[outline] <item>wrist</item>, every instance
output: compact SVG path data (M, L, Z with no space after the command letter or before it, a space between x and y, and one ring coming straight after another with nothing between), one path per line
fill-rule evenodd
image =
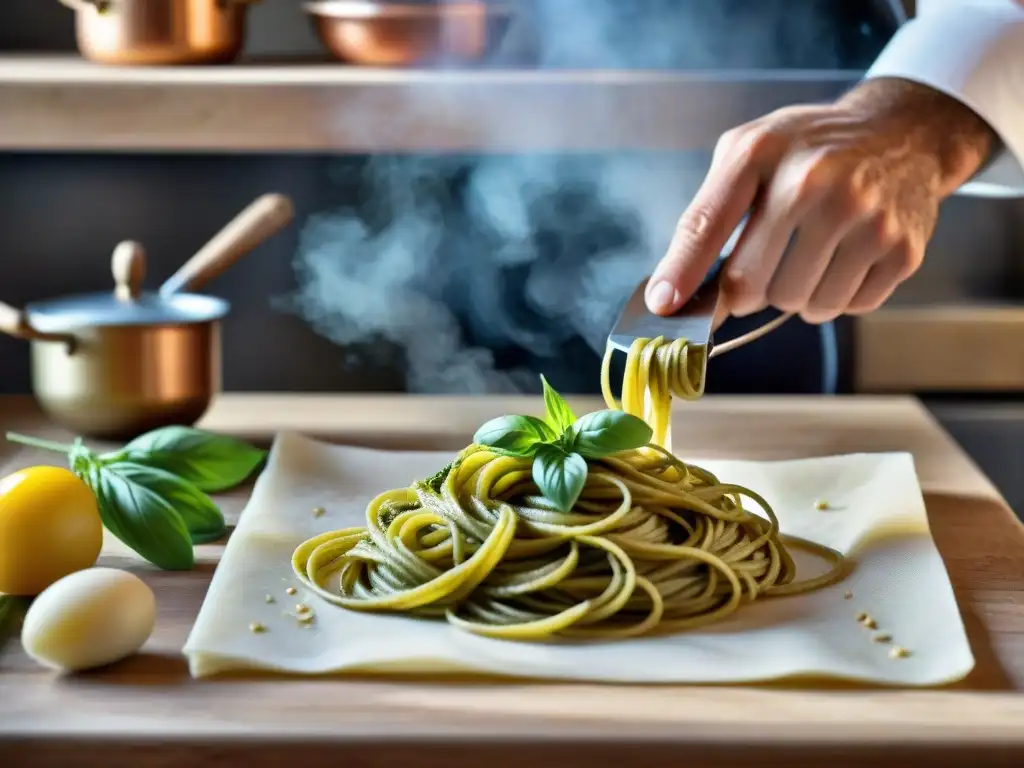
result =
M863 82L839 100L838 105L857 114L883 134L908 149L913 157L932 163L935 170L935 192L944 197L966 182L986 163L1001 142L992 128L969 107L941 91L915 82L898 78L879 78Z

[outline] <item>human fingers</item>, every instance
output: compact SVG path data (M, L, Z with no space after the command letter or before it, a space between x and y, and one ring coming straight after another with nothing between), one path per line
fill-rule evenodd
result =
M828 322L845 313L864 283L869 273L895 247L898 237L897 226L892 216L884 212L879 212L858 225L841 242L803 312L803 317L807 322L816 323Z
M819 293L816 306L811 307L821 283L827 278L826 295L844 293L844 302L836 308L836 315L841 313L863 279L869 267L894 245L896 234L894 219L878 213L879 196L872 190L860 187L842 176L843 163L838 159L832 166L822 165L817 188L810 191L811 195L821 195L821 200L806 213L798 223L797 235L772 277L768 288L767 303L785 312L798 313L808 322L824 322L815 318L830 314L832 308ZM842 285L843 280L858 280L853 286ZM837 182L833 180L838 176L844 180ZM857 262L868 259L862 266Z
M832 170L811 157L792 154L782 160L757 203L726 270L726 279L731 310L734 315L741 316L757 312L769 304L769 287L799 227L810 220L810 214L820 205ZM803 235L798 265L815 252L826 235L815 230Z
M887 253L883 259L872 266L858 290L847 306L845 313L855 315L866 314L875 310L885 303L899 285L913 274L919 267L923 259L924 246L909 240L904 240Z
M681 218L667 253L654 271L645 294L648 307L654 313L663 315L672 314L694 293L753 203L760 184L759 164L763 150L758 146L751 146L730 131L721 139L709 172L693 200Z

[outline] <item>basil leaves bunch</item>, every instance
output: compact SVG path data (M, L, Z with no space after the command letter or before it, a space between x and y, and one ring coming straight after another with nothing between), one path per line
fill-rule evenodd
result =
M533 459L532 476L542 494L561 511L569 512L579 497L585 484L588 469L586 459L600 459L619 452L639 448L649 444L653 434L649 425L637 417L616 410L604 410L588 414L577 419L564 398L541 375L546 413L543 419L523 415L503 416L485 423L474 436L473 442L501 455Z
M194 545L217 540L225 534L226 526L222 511L208 494L225 491L238 485L248 478L265 459L266 452L243 441L192 427L172 426L147 432L116 451L100 454L88 449L79 438L70 446L8 432L7 440L37 448L67 454L70 469L93 490L104 526L120 540L148 561L165 570L188 570L194 566Z

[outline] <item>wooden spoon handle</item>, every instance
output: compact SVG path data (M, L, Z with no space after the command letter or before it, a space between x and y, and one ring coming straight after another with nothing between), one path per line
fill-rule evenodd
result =
M279 194L267 194L257 199L230 222L160 287L160 294L165 297L181 292L194 291L218 276L242 257L289 224L294 215L294 207L289 198Z

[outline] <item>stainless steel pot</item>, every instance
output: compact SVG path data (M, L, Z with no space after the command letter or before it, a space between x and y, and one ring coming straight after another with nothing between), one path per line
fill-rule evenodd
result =
M201 418L221 384L220 322L230 309L223 299L193 293L291 221L294 207L286 197L274 194L260 197L225 227L155 293L144 293L145 255L140 244L123 242L113 251L112 268L115 286L112 292L78 296L31 304L22 312L0 302L0 331L31 341L33 391L43 411L56 422L84 436L124 440L151 429L174 424L191 425Z
M232 62L243 50L248 7L261 0L59 0L76 12L76 34L79 50L88 59L107 64L135 65L215 64Z

